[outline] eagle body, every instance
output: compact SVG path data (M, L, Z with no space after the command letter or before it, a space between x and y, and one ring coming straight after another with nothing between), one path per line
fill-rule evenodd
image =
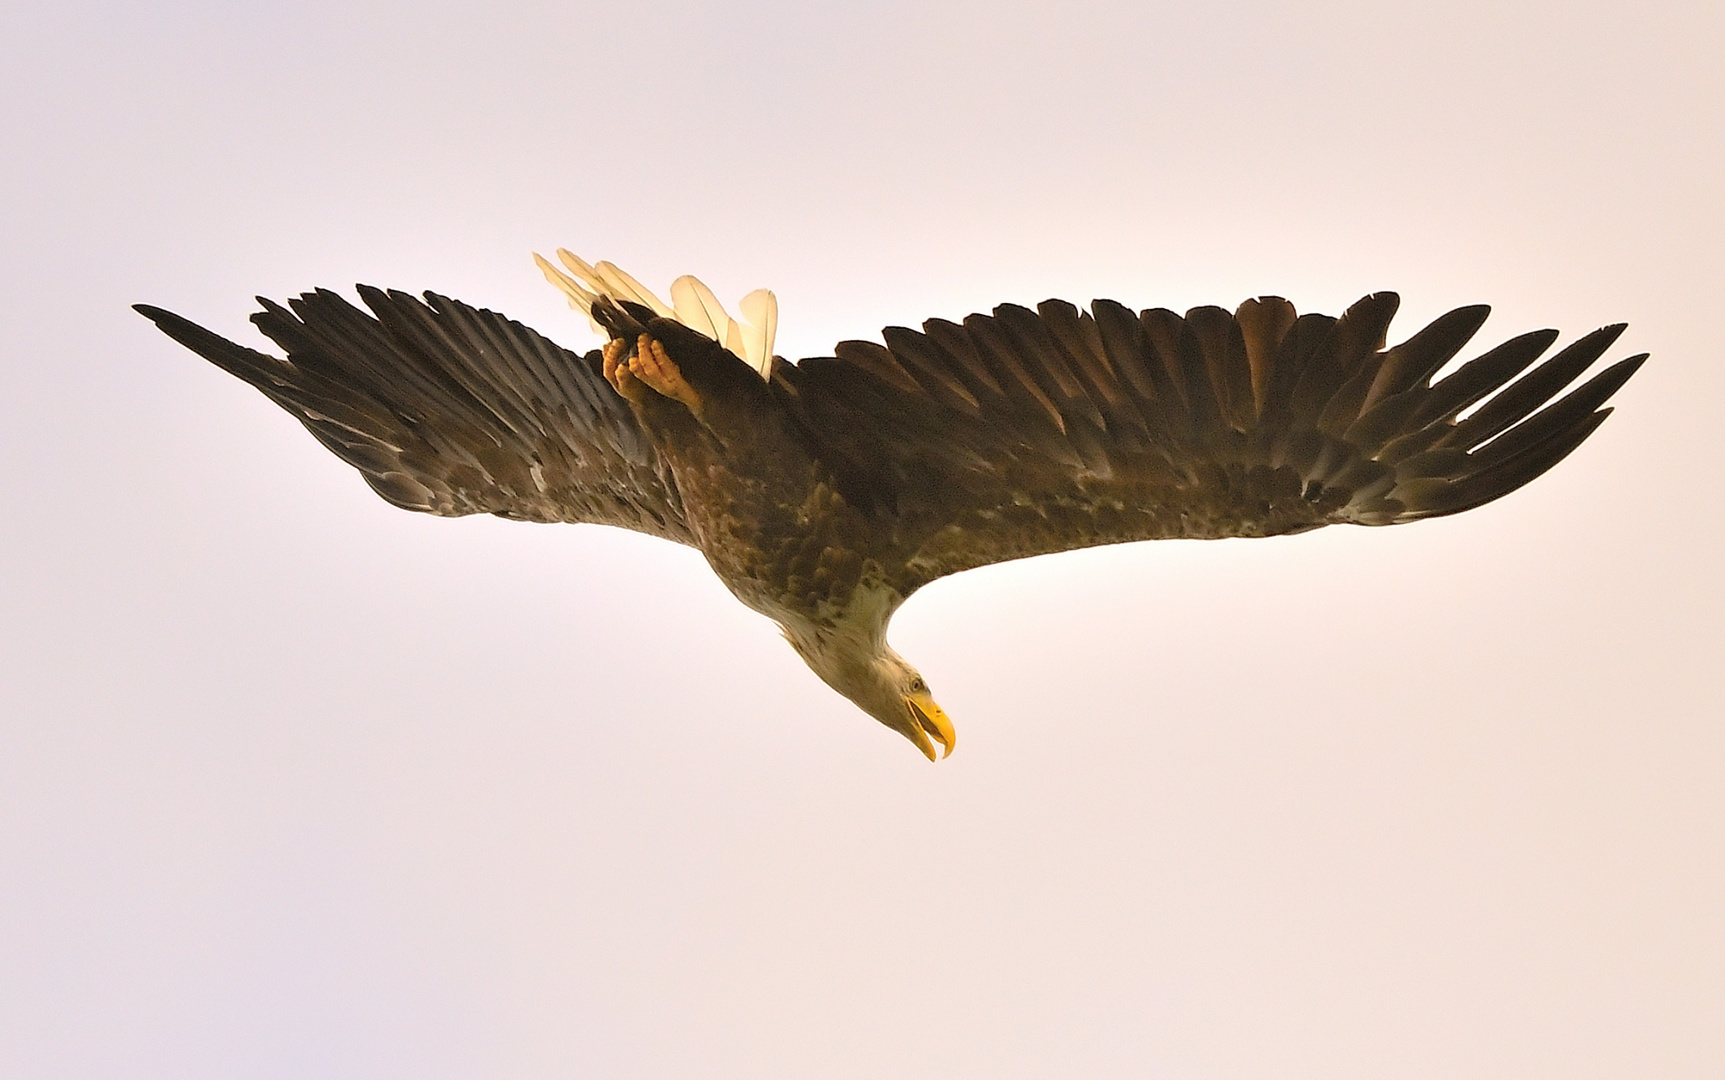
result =
M1621 324L1586 334L1541 363L1555 331L1519 335L1439 377L1486 319L1483 305L1453 310L1397 346L1385 347L1395 294L1368 295L1339 317L1301 314L1275 296L1179 314L1096 300L1087 312L1060 301L884 331L881 342L843 341L831 355L790 363L771 354L777 303L764 290L744 298L741 326L691 277L674 282L668 305L608 262L591 265L560 251L566 273L542 259L541 268L608 340L604 348L578 356L505 317L438 296L359 288L369 313L322 289L282 306L266 300L253 322L287 353L281 358L240 346L159 308L138 307L172 337L276 400L395 506L446 516L485 512L516 519L611 524L697 547L737 599L776 622L817 676L932 757L954 745L953 727L919 675L885 640L892 613L924 583L973 567L1057 551L1149 539L1277 536L1337 523L1388 525L1459 512L1499 498L1545 471L1586 439L1610 411L1602 406L1646 358L1628 357L1558 398L1621 334Z
M772 618L829 623L839 618L864 580L864 562L891 549L890 522L862 514L839 494L834 473L764 382L749 372L734 380L713 377L712 368L741 367L741 361L697 335L662 326L668 348L704 400L699 421L688 410L655 395L640 412L681 499L686 523L713 570L744 604ZM872 584L878 587L884 578L880 564L872 562ZM704 357L713 367L688 361L703 352L717 354Z

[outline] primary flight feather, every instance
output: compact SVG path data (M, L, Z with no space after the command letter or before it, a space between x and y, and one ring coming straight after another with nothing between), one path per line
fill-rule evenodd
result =
M1276 296L1177 313L1096 300L1086 312L1060 300L883 331L882 342L842 341L832 355L790 363L773 355L777 302L765 289L744 297L740 325L699 280L678 278L668 305L610 262L591 264L560 250L561 268L540 257L540 268L608 340L603 349L576 355L511 319L443 297L358 287L369 314L324 289L280 305L264 299L252 321L286 353L285 359L243 347L162 309L137 305L162 331L279 403L392 504L415 511L613 525L696 546L739 600L776 621L793 647L825 682L931 757L954 746L954 729L920 675L885 643L890 616L921 585L968 568L1045 553L1134 540L1284 535L1335 523L1386 525L1465 511L1505 495L1549 469L1589 436L1610 412L1603 404L1642 364L1645 353L1616 362L1558 399L1620 336L1622 324L1592 331L1537 365L1558 335L1549 329L1516 336L1433 381L1486 320L1484 305L1455 309L1393 348L1385 347L1396 294L1371 294L1337 317L1302 315Z

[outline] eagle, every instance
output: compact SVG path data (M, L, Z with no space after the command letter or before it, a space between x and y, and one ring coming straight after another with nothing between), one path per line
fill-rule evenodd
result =
M578 355L508 317L436 294L357 287L367 311L322 288L281 304L262 298L252 321L286 356L257 352L155 306L135 308L182 345L253 386L292 415L392 505L422 513L613 525L696 547L739 601L776 622L791 646L825 683L933 759L953 749L956 731L920 673L887 644L888 621L910 595L938 578L988 564L1097 545L1166 538L1270 537L1341 523L1382 526L1459 513L1498 499L1545 472L1584 442L1612 410L1603 406L1647 357L1620 359L1560 398L1620 337L1622 323L1591 331L1539 363L1559 334L1549 329L1520 334L1455 367L1451 363L1487 319L1487 305L1457 307L1391 348L1386 335L1400 300L1391 291L1366 295L1338 317L1304 313L1275 295L1179 313L1096 299L1087 311L1061 300L884 329L878 341L843 340L830 355L789 362L773 354L778 302L766 289L742 298L739 324L697 278L677 278L666 303L616 266L557 251L560 266L535 255L541 270L606 340L602 348Z

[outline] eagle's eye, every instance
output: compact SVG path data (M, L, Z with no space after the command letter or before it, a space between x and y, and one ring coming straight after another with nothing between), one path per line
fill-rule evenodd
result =
M925 680L919 676L912 680L910 684L910 690L913 692L924 692L928 689Z

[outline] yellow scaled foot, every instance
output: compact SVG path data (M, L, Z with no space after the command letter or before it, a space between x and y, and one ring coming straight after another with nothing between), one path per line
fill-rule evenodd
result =
M638 339L633 354L625 357L626 343L619 339L609 342L603 349L603 373L622 396L638 404L643 404L645 391L649 390L681 403L699 418L702 410L702 399L692 386L687 382L660 342L644 333Z
M621 396L639 406L645 403L650 389L633 376L629 360L624 356L628 345L623 339L612 339L602 348L603 376L609 381Z

